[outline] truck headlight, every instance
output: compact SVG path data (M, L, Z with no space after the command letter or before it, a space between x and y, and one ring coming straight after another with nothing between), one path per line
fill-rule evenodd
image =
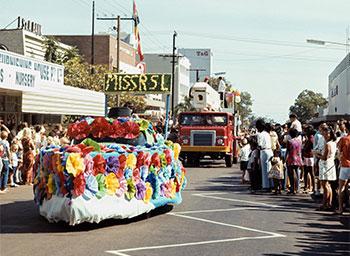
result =
M218 139L217 140L217 145L224 145L224 139L220 138Z

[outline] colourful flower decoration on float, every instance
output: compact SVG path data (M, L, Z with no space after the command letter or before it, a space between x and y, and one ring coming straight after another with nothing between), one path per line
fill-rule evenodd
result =
M125 169L127 157L126 158L125 154L121 154L119 157L119 165L120 163L119 167L119 170L123 170L122 171Z
M49 174L47 184L47 191L49 194L53 194L55 190L54 183L54 174L50 173L52 174Z
M82 120L84 121L77 122L69 125L68 127L68 131L67 133L70 138L73 138L77 140L80 140L85 138L88 137L91 131L91 128L86 120Z
M125 194L126 199L130 201L131 199L135 197L136 192L136 188L134 184L132 179L131 178L127 180L127 190Z
M95 195L98 191L98 183L95 176L91 175L88 175L85 180L86 182L86 187L83 196L86 200L90 200L91 198L95 196Z
M83 158L82 158L80 153L70 153L68 156L66 163L66 169L68 173L73 175L75 177L79 174L85 170L85 167Z
M152 197L153 191L151 184L148 182L144 183L146 184L146 188L145 192L144 201L145 203L149 203Z
M127 182L124 177L124 176L120 178L119 179L119 187L116 192L116 195L119 197L123 196L125 192L126 192L128 187L127 186Z
M148 175L149 170L148 166L144 165L140 167L140 176L143 181L145 181Z
M85 190L86 183L84 175L84 173L82 172L74 178L73 182L74 184L73 193L75 196L79 196L83 194Z
M114 120L112 125L111 126L111 132L112 130L110 137L115 138L124 138L126 136L126 132L125 128L122 123L118 120Z
M95 141L89 138L86 139L84 139L81 144L77 145L82 148L83 153L87 154L93 151L101 152L101 148L99 144Z
M149 163L155 167L158 167L158 169L161 165L159 154L157 152L153 154L151 158L151 163Z
M96 175L96 180L98 184L98 192L96 193L96 197L99 199L103 197L106 193L106 189L105 176L103 174L99 173L100 174Z
M146 131L148 128L150 123L146 120L144 119L140 119L136 121L138 123L140 131Z
M174 159L177 160L178 160L181 149L181 147L178 143L174 143L173 147L174 155Z
M140 132L140 129L138 124L134 122L130 121L127 121L122 124L126 132L125 137L127 139L134 139L138 137Z
M139 181L136 185L136 193L135 198L139 200L143 200L145 198L146 190L146 185L144 181L140 180Z
M90 156L92 155L87 154L84 158L85 172L84 170L85 175L95 174L94 173L94 162L92 157Z
M108 195L114 195L119 187L119 182L115 174L112 172L113 173L109 173L105 178L106 186Z
M97 154L93 159L94 165L93 170L95 177L98 174L104 174L105 172L106 166L106 162L105 160L101 154Z
M96 117L92 123L91 126L91 133L93 137L98 138L104 138L109 136L110 135L109 133L111 130L110 126L112 125L103 117Z
M170 165L172 161L172 153L170 149L165 149L164 152L166 160L167 165Z
M119 162L119 158L118 157L113 155L113 156L108 157L107 161L106 170L107 173L112 173L117 174L120 166Z
M52 162L52 152L48 152L50 153L46 153L43 157L43 166L46 171L52 170L51 169L52 165L51 160Z
M129 154L126 160L126 167L129 168L134 169L136 167L137 159L135 155L133 154Z

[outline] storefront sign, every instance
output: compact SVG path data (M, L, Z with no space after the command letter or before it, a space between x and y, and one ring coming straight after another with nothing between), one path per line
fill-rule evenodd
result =
M64 67L60 65L53 64L51 63L30 58L17 54L6 51L0 50L0 88L17 89L34 88L43 85L53 86L60 85L64 85Z
M37 23L33 22L29 20L25 20L24 18L18 17L18 28L27 30L28 31L32 32L40 36L42 35L41 29L41 25Z
M145 94L145 93L160 94L169 94L171 90L171 74L106 74L105 79L105 93L114 93L127 92Z

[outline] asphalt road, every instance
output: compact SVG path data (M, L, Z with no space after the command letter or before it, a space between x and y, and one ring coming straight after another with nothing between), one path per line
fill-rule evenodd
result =
M5 256L33 255L38 256L45 255L118 255L122 256L161 255L202 255L344 255L350 255L350 245L349 214L342 217L315 211L318 204L307 195L289 196L285 195L277 196L269 194L250 194L246 185L239 185L239 167L227 168L220 162L207 162L200 168L187 168L188 185L183 194L183 204L173 207L167 207L139 218L125 221L113 220L97 224L84 224L72 227L62 223L53 224L40 217L32 199L31 187L24 186L14 189L4 195L0 195L1 218L0 239L0 255Z

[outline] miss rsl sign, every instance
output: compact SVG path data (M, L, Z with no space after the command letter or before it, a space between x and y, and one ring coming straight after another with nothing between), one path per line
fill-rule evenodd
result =
M170 94L171 90L171 74L117 74L113 73L111 74L106 74L105 79L105 93L110 94L116 94L124 92L138 94L148 94L146 93L155 94Z

